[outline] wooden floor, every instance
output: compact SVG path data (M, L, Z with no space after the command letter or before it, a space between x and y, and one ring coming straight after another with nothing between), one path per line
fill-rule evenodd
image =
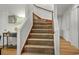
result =
M16 55L16 49L10 48L4 48L3 50L2 48L1 55Z
M67 41L62 38L61 37L60 46L60 55L79 55L79 49L73 46ZM2 48L1 54L4 55L16 55L16 49L8 48L10 49L5 48L3 50Z
M60 46L60 54L63 55L79 55L79 49L73 46L67 41L62 38L61 37Z

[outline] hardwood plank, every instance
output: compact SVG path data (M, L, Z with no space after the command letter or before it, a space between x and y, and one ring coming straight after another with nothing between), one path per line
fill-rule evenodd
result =
M2 48L1 54L4 55L16 55L16 49L8 48L4 48L3 50Z
M79 53L79 49L73 46L67 41L63 38L61 38L60 43L61 43L60 46L60 54L63 55L76 55L77 54L78 55Z

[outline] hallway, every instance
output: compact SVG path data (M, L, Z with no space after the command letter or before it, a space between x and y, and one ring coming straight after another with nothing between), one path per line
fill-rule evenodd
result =
M1 18L0 25L0 44L2 51L1 50L2 54L3 55L7 54L7 55L11 54L12 56L12 54L21 55L35 55L33 54L38 55L75 55L79 54L79 25L78 27L79 23L79 5L77 4L44 4L46 5L40 4L28 4L20 5L22 4L16 5L14 4L10 5L6 5L2 4L4 5L0 5L1 9L0 10L0 20ZM7 48L3 48L3 46L7 47ZM13 47L16 47L16 49L13 49ZM10 46L11 49L9 49ZM61 37L63 38L60 38Z

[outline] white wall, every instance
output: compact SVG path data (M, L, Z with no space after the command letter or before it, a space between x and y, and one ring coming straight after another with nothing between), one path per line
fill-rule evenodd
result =
M52 10L51 11L55 8L52 6L54 4L35 4L38 6L44 8L48 10Z
M9 24L8 21L8 15L15 15L24 17L25 15L25 5L18 5L14 4L8 5L9 4L5 5L3 4L1 5L0 6L0 35L1 33L1 36L4 31L4 29L7 29L7 31L15 32L14 28L18 25L15 24ZM0 45L2 45L2 41L1 39ZM14 44L16 41L15 39ZM13 43L13 42L12 41L12 43Z
M69 31L70 25L70 18L69 20L70 16L70 12L71 10L67 12L66 12L63 17L62 20L62 27L61 31L62 29L62 34L67 41L70 41L70 37L69 39L70 36L69 33L70 29Z
M34 6L33 7L34 13L43 18L46 19L52 20L52 13L42 9L38 8ZM52 4L49 5L47 4L42 5L44 4L37 4L37 6L39 6L49 10L54 10L52 8Z
M11 31L15 29L13 28L17 25L15 24L9 24L8 21L8 15L14 15L21 16L25 16L25 5L0 5L1 9L0 7L0 13L2 16L1 15L2 19L1 18L2 22L1 24L4 25L2 27L4 28L1 30L6 29L11 30ZM12 28L12 26L13 26L13 27Z
M76 9L77 5L72 5L74 6L70 6L72 7L70 8L66 11L65 12L63 15L62 20L62 31L63 32L62 35L63 33L62 37L63 35L66 40L72 42L70 43L76 47L78 47L78 25L77 12L77 7Z
M58 23L60 32L60 36L64 35L62 33L62 17L60 16L56 17L58 18Z

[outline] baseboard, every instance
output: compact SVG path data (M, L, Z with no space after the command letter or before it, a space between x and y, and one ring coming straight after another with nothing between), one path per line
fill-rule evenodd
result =
M72 45L71 42L67 41L63 36L60 36L60 39L63 39L70 43L70 45Z
M71 42L66 40L63 36L60 36L60 38L65 40L70 43L70 45L76 48L79 48L79 47L74 46Z

